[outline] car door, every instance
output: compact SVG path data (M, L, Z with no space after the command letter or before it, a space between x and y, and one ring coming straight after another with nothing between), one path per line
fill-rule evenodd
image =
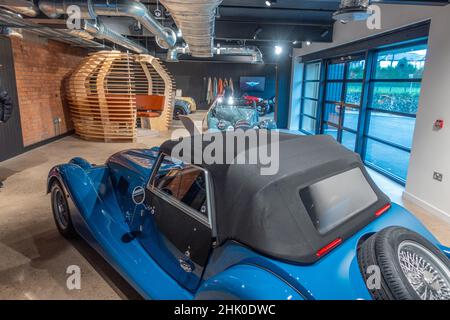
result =
M156 168L147 188L146 204L149 211L148 218L144 219L140 242L158 264L181 285L191 291L195 291L199 284L210 253L212 241L211 214L211 190L208 172L202 168L192 165L178 162L171 167L167 167L168 156L161 155L158 163L167 163Z

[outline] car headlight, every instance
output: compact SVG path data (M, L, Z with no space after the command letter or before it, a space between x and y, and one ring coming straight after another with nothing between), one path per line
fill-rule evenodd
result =
M223 120L219 120L217 124L217 128L220 130L225 130L226 126L225 122Z

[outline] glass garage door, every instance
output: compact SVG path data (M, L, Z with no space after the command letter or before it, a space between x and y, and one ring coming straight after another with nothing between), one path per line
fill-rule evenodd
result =
M301 131L307 134L316 134L317 116L319 101L320 78L321 62L315 62L313 63L309 63L305 65L302 89L300 120L300 131Z
M379 51L375 53L372 74L370 81L370 89L364 143L363 158L368 165L382 172L403 183L406 179L410 156L421 87L421 82L427 48L426 44Z
M327 65L324 107L322 118L322 122L321 133L330 135L350 150L355 151L361 105L361 101L363 89L363 82L365 67L365 60L361 57L345 60L341 59L334 61L330 61Z

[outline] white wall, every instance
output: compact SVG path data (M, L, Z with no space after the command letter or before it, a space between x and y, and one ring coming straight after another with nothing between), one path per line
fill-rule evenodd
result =
M411 158L405 196L432 211L450 216L450 5L439 11L432 19L426 64L423 76L421 94L418 111ZM444 128L439 131L433 131L433 124L436 119L444 119ZM444 174L443 182L439 182L432 179L434 170Z
M314 43L309 46L295 50L293 56L293 63L298 63L298 57L314 52L344 44L426 20L431 19L431 25L426 63L422 81L422 88L417 117L406 189L404 196L417 204L434 213L450 217L450 5L445 7L424 6L388 5L380 5L382 30L369 30L364 22L353 22L346 24L336 23L334 29L333 42L325 44ZM435 119L444 119L444 129L437 131L432 130L433 124ZM432 179L434 170L444 174L443 182L438 182Z

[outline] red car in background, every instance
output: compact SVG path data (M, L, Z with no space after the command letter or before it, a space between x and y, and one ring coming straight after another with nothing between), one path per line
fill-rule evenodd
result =
M259 114L259 116L263 116L274 111L275 99L275 97L270 98L272 99L265 100L262 98L254 96L251 96L247 94L243 94L242 99L247 105L251 106L256 107L257 110Z

